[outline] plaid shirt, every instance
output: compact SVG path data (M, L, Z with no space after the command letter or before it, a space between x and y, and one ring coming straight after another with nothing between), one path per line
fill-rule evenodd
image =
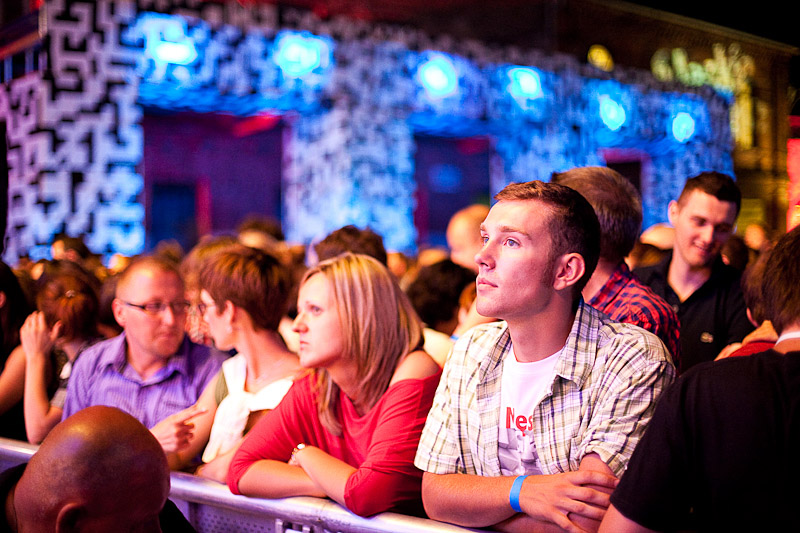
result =
M582 301L565 346L556 364L551 390L534 410L534 440L544 475L577 470L583 457L596 452L618 477L622 474L633 451L653 413L657 397L674 379L675 371L664 345L657 337L635 326L614 322ZM438 474L461 473L485 476L501 476L498 454L498 428L500 424L501 378L504 358L511 354L512 343L506 322L498 322L477 327L457 341L446 365L418 447L415 464L421 470Z
M621 262L609 279L601 289L588 303L593 307L608 315L612 320L636 325L657 335L664 343L672 355L676 367L680 368L679 320L676 313L668 303L640 281L630 270L625 263Z

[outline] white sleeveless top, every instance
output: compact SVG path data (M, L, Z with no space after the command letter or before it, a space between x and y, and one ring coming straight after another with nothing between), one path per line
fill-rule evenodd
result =
M217 407L208 443L202 456L202 461L206 463L233 448L243 436L246 425L251 412L270 409L274 409L280 402L291 386L293 381L290 377L279 379L267 385L255 393L245 392L245 386L247 369L245 358L241 353L223 362L221 371L227 384L228 394Z

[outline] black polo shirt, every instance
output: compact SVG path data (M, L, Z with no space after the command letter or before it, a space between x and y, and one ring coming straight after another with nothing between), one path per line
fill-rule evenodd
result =
M734 342L739 342L754 329L746 315L746 309L740 284L740 273L735 269L724 264L719 257L714 261L709 279L682 303L667 281L668 271L672 256L671 252L663 261L653 266L635 269L634 273L657 294L663 298L673 307L680 321L681 370L684 371L697 363L713 360L725 346Z

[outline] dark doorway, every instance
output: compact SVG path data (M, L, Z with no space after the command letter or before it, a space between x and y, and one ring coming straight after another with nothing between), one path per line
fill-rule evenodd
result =
M176 239L188 251L202 235L231 233L247 215L266 215L281 220L281 204L282 123L279 117L266 114L254 117L239 117L217 114L170 113L148 110L143 118L144 140L144 155L141 167L145 188L142 200L146 210L146 249L151 249L162 239Z
M152 188L151 215L151 226L149 236L152 243L173 239L177 241L185 250L189 250L198 240L198 230L196 220L196 188L189 184L165 184L155 183Z
M483 203L488 205L490 197L490 160L492 153L492 144L488 137L449 138L424 135L416 135L415 171L417 205L414 215L414 220L420 245L439 246L446 246L445 234L449 219L455 212L464 207L476 203Z
M642 164L641 160L634 160L632 161L609 161L607 164L608 167L616 171L633 183L637 190L641 193L641 180Z

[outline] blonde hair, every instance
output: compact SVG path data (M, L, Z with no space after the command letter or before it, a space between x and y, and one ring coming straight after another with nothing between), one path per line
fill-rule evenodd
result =
M301 285L314 275L323 275L329 284L339 313L339 320L344 340L344 358L357 364L358 398L352 398L368 409L375 405L387 389L398 364L405 355L422 347L423 342L422 325L410 302L386 267L376 260L366 255L347 253L322 262L305 273ZM341 435L341 425L338 415L339 388L325 369L315 369L317 393L317 410L321 421L327 430L336 435Z

